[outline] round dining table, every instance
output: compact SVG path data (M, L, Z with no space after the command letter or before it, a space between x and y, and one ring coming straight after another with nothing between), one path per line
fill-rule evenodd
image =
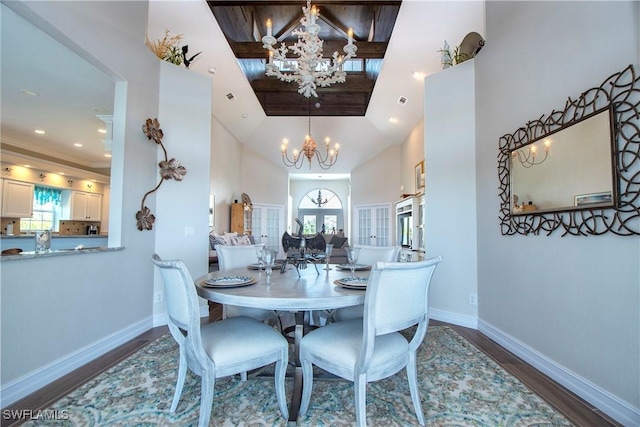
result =
M244 268L232 269L221 272L212 272L196 279L195 283L198 295L207 300L223 304L290 312L295 314L295 325L293 329L294 359L295 366L293 391L289 411L291 424L296 422L301 398L302 382L302 370L299 359L299 343L306 329L310 327L309 322L312 317L310 313L314 311L328 311L339 308L360 305L364 303L366 288L356 289L343 287L338 281L351 276L351 271L332 264L330 270L325 270L323 265L318 265L316 270L312 265L300 270L286 264L285 272L281 272L280 268L274 268L269 281L266 273L263 269ZM218 280L224 277L247 277L255 280L253 284L236 286L211 286L205 282ZM355 271L356 277L368 277L370 270Z

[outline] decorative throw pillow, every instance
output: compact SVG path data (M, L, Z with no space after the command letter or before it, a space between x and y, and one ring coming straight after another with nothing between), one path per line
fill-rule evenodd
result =
M212 250L214 250L216 244L223 245L227 245L229 244L225 238L224 237L214 233L209 234L210 245Z
M232 242L233 238L237 237L239 233L235 232L225 232L224 235L224 237L227 242L227 244L231 245L233 244Z
M233 238L232 239L232 244L235 245L251 245L251 241L248 235L239 235Z
M345 244L347 240L348 239L344 237L340 237L336 235L333 235L331 242L334 246L334 248L338 249L342 248Z

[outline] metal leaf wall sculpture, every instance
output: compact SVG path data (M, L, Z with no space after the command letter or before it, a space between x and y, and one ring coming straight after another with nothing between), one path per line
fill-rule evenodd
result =
M168 159L167 153L162 141L164 135L157 118L152 119L148 118L142 128L143 133L147 136L148 139L153 141L162 148L164 155L164 160L159 163L160 173L161 178L158 184L151 190L144 194L141 204L141 210L136 213L137 227L139 231L147 230L151 230L155 221L155 217L145 203L146 197L158 190L162 183L166 180L173 179L177 181L181 181L187 172L186 168L182 166L175 158Z

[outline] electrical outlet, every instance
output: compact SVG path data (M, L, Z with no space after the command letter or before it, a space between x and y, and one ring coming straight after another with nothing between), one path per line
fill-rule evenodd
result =
M163 301L163 292L159 291L155 293L155 303L162 303Z
M477 305L477 294L475 293L469 293L469 304L474 306Z

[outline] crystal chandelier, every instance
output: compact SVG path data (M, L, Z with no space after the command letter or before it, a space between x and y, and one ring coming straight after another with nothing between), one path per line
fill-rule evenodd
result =
M316 8L311 6L311 1L307 0L307 7L302 7L303 17L299 20L303 28L294 30L291 34L298 36L298 40L289 50L283 42L277 50L273 46L277 41L272 34L272 24L270 18L267 22L267 35L262 38L263 47L269 51L269 59L266 68L266 75L275 77L286 82L297 82L299 86L298 92L308 98L312 96L317 97L316 87L327 87L335 83L345 83L346 73L343 69L343 63L356 55L357 48L353 43L353 31L349 28L348 35L348 44L343 47L346 57L335 52L331 59L322 59L323 41L319 39L318 34L321 27L315 22L319 15ZM290 50L299 58L294 60L286 57ZM274 62L275 60L282 65L283 72Z
M514 150L511 154L513 160L517 159L521 163L523 167L528 168L537 165L542 164L547 158L549 154L550 150L551 141L548 139L546 139L543 146L545 155L543 159L536 161L537 157L537 147L533 144L531 144L524 154L522 150Z
M295 167L296 169L300 169L306 157L309 163L309 167L311 169L312 159L315 155L319 165L322 169L327 170L336 163L339 151L339 144L335 144L333 149L329 148L330 141L329 137L325 138L325 145L326 151L324 155L318 151L316 142L311 135L311 117L309 114L309 133L306 135L305 140L300 151L296 149L293 150L293 159L290 158L287 148L288 141L285 139L281 147L282 158L285 165L289 167Z

